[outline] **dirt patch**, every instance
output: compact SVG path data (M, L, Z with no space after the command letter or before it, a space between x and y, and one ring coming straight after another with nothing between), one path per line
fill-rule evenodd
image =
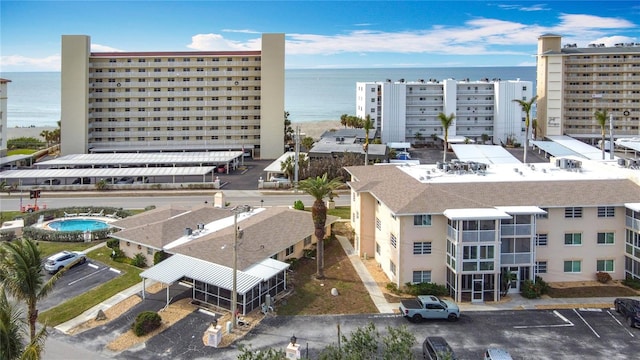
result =
M613 307L613 303L581 303L579 304L559 304L539 305L535 305L536 310L537 309L570 309L583 308L587 308L592 309L590 308L608 309Z
M132 330L129 330L114 340L107 344L108 349L115 352L120 352L142 343L165 330L197 309L196 307L190 303L190 299L183 299L171 304L165 309L158 312L162 319L162 323L159 328L148 334L139 337L134 334Z
M73 328L69 332L69 334L74 335L93 328L106 324L115 319L130 309L134 306L142 301L140 297L136 295L134 295L120 302L104 311L106 318L105 320L100 320L92 319L85 322Z

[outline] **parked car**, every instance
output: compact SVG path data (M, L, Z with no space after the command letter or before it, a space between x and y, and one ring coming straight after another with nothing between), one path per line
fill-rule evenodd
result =
M74 251L63 251L49 257L46 261L44 266L46 271L53 274L59 271L65 267L71 264L84 264L86 261L86 257L83 253Z
M484 356L484 360L513 360L511 356L506 350L499 348L490 348L485 351Z
M424 319L447 319L451 321L454 321L458 319L460 315L459 307L453 302L440 299L433 295L422 295L410 300L402 300L399 308L402 315L413 322L420 322Z
M445 359L458 360L453 350L449 345L444 338L440 337L427 337L423 343L423 358L431 360L440 360Z
M60 179L50 178L51 179L46 179L39 184L43 185L60 185L61 182Z
M624 317L627 324L631 327L640 327L640 301L628 298L618 298L614 300L614 304L615 310L619 313Z
M133 184L134 182L134 178L132 177L122 177L115 183L118 184Z
M148 177L144 177L140 176L138 177L137 177L134 183L136 184L140 184L149 183L149 179Z
M82 178L76 178L72 183L72 185L83 184L89 184L91 183L91 179L88 177L84 177Z

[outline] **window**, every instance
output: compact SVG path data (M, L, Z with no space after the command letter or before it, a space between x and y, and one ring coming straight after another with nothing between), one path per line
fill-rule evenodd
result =
M286 249L286 256L292 255L294 252L294 245L291 246L287 248Z
M615 217L615 207L611 206L599 206L597 209L597 216L600 217Z
M414 226L431 226L431 215L414 215Z
M431 283L431 271L413 271L412 282L413 283L415 284L420 283Z
M375 246L375 250L377 254L380 254L381 252L380 245L376 242Z
M381 230L381 222L379 218L377 216L376 219L376 226L377 230Z
M567 273L577 273L581 272L581 261L579 260L571 260L567 261L564 261L564 272Z
M392 261L390 261L390 270L392 273L392 274L396 275L396 264Z
M432 242L414 242L413 245L413 254L418 255L431 254L432 250Z
M565 210L565 218L581 218L582 216L582 207L566 207Z
M149 247L147 247L147 254L149 255L153 255L153 249Z
M390 242L391 246L394 246L392 247L397 248L397 239L395 235L393 234L391 234L390 237Z
M538 274L542 274L547 273L547 261L537 261L535 264L535 273Z
M564 244L567 245L581 245L581 233L566 233L565 235Z
M597 260L597 271L600 272L613 272L614 270L614 260L610 259L611 260Z
M614 233L612 232L607 232L605 233L598 233L597 236L597 244L614 244Z
M536 234L536 246L547 246L548 242L548 234Z

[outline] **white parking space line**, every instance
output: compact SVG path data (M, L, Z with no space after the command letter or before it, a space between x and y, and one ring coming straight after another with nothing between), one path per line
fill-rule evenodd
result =
M94 264L89 263L86 265L92 268L97 269L100 267Z
M69 286L74 284L85 279L94 275L107 269L106 267L101 269L100 269L92 273L80 278L69 283L68 284Z
M635 337L633 333L624 325L610 312L612 311L607 310L607 313L622 327L631 337Z
M109 268L109 272L110 271L120 274L121 272L120 270L112 268Z
M600 336L589 324L576 309L573 309L574 313L580 318L595 335L596 337L600 338Z
M560 318L564 323L565 324L559 324L541 325L519 326L514 326L514 329L518 329L537 328L544 328L565 327L573 327L574 325L572 322L555 310L554 309L553 314Z

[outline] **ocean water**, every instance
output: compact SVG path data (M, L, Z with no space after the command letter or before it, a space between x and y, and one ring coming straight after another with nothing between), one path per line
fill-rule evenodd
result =
M342 114L356 114L356 82L371 81L399 80L414 81L420 79L463 79L478 80L484 78L510 80L520 79L526 81L532 81L535 90L536 67L457 67L455 68L386 68L364 69L289 69L285 71L285 110L290 113L290 120L294 122L310 122L326 120L339 120ZM0 78L10 79L8 90L7 127L55 126L60 117L60 72L9 72L0 74Z

